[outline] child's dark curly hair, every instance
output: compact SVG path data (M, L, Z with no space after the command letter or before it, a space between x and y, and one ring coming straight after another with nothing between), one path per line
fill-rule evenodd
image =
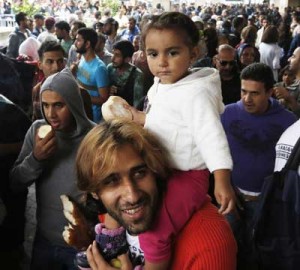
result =
M184 14L179 12L165 12L157 16L153 16L151 21L143 27L142 31L141 40L143 46L141 47L145 48L145 40L147 35L150 30L155 29L160 30L167 29L176 30L176 32L180 32L183 34L183 38L186 44L191 48L195 47L198 43L200 38L199 32L195 24L191 19L191 18Z

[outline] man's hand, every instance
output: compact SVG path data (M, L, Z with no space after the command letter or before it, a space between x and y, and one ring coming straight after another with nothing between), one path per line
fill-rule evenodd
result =
M230 171L228 170L215 170L214 173L215 183L215 187L214 194L217 201L220 206L219 213L225 215L233 211L235 208L236 197L230 181Z
M118 269L113 267L107 262L104 259L99 252L97 246L96 241L93 241L93 244L89 246L89 247L86 252L88 261L90 266L93 270L113 270ZM130 270L132 269L132 265L127 254L125 254L118 256L119 261L120 259L121 266L119 269L124 270Z
M285 88L281 86L276 86L278 87L274 87L274 93L277 99L282 99L286 100L288 99L290 95L289 96L289 91Z
M55 133L52 129L46 136L45 138L41 139L38 135L38 131L36 132L35 139L35 144L33 152L34 157L38 160L41 161L46 159L52 156L55 152L57 148L57 144L55 136Z
M110 95L116 95L118 92L118 87L114 85L112 85L112 87L111 85L109 89Z

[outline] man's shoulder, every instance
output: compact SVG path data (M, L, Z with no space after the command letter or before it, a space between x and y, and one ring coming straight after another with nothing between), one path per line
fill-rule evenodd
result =
M202 265L202 262L206 261L205 259L211 260L216 260L216 256L222 252L224 252L220 259L224 260L228 260L227 263L234 265L237 249L236 243L230 227L223 216L219 214L217 209L211 202L207 202L195 213L180 233L176 237L176 244L174 250L172 265L176 268L173 269L180 269L180 266L192 264L190 265ZM199 258L198 254L202 254L201 259L197 259L195 263L195 258ZM230 269L228 266L226 269ZM212 261L209 263L213 264Z
M236 112L236 111L240 109L240 105L242 105L238 102L240 101L237 102L228 104L225 106L225 110L224 110L223 114L232 114Z

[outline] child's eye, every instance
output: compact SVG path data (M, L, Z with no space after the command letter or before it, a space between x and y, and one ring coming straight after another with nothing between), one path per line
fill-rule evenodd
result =
M157 55L157 53L148 53L148 56L152 58L155 58Z
M174 56L179 54L179 52L177 51L170 51L169 54L170 56Z

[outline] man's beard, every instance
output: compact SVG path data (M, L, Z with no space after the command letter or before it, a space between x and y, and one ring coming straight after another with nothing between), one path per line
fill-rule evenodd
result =
M84 55L87 51L87 49L86 48L82 46L81 48L76 48L76 52L82 55L83 53Z
M149 211L148 211L146 216L143 217L143 220L138 220L134 223L130 223L123 219L121 212L120 207L117 207L119 211L115 211L109 208L107 208L107 210L108 214L112 217L122 226L127 230L129 234L133 235L137 235L146 231L150 229L155 220L157 214L160 201L157 196L154 197L152 202L149 196L145 196L138 204L142 204L148 205L145 207L148 207Z

